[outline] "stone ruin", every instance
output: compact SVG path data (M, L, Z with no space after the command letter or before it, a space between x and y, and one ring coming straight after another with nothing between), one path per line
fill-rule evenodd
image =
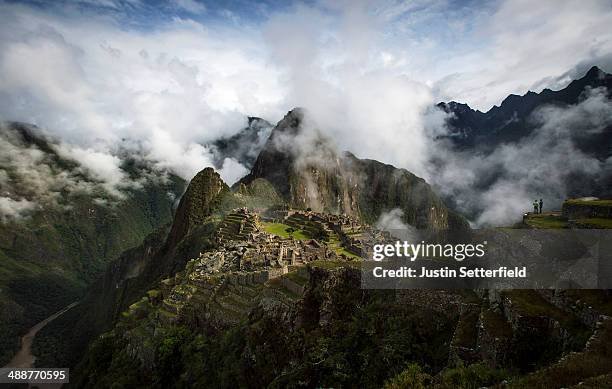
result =
M329 241L330 238L337 237L340 245L349 252L359 257L368 257L372 251L373 243L377 241L392 241L390 234L384 231L380 231L363 224L358 220L347 215L340 215L314 212L313 211L285 208L266 213L264 217L270 221L283 223L295 228L305 230L312 236L316 236L323 241Z
M247 208L239 208L234 210L224 218L218 227L216 237L218 243L229 240L247 240L251 239L251 235L260 231L260 220L258 214L251 212L249 212Z
M205 273L240 271L253 271L260 268L278 268L285 269L284 274L289 266L299 266L315 260L341 260L336 252L327 246L314 239L298 240L291 238L285 238L265 232L261 227L259 215L249 211L245 208L239 208L228 214L219 226L216 239L219 246L217 250L200 254L195 267Z
M364 234L372 234L376 231L347 216L341 215L329 215L307 211L293 210L283 210L282 219L275 220L319 238L302 240L275 235L264 231L261 219L270 220L268 216L258 214L243 207L230 211L219 225L216 234L217 248L200 254L188 263L184 271L161 283L161 304L163 308L160 319L166 321L186 320L190 315L188 306L207 306L209 312L216 312L216 320L225 321L239 320L252 307L253 301L244 299L244 295L255 295L262 287L270 293L277 291L273 285L277 284L295 296L303 295L306 285L295 280L307 279L305 265L314 261L329 261L342 262L351 259L337 249L350 247L356 253L366 250L362 244Z

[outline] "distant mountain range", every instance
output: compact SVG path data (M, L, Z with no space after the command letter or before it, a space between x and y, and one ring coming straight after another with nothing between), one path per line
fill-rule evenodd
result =
M447 122L449 133L441 138L450 140L457 150L489 152L504 143L515 143L532 134L539 124L532 119L532 114L542 107L550 106L563 107L577 104L585 98L585 92L590 89L602 88L610 94L612 90L612 76L594 65L582 78L573 81L566 87L557 91L545 89L539 93L530 91L523 95L510 94L499 106L495 106L486 112L472 109L468 104L453 101L437 103L436 107L451 115ZM250 169L265 145L273 126L262 118L249 117L249 125L231 137L221 138L211 143L214 149L216 168L220 168L224 158L232 157ZM601 159L605 159L612 155L612 126L597 134L586 134L575 139L579 148L589 154Z
M586 89L605 88L609 94L612 89L612 75L606 73L594 65L582 78L572 81L566 88L556 91L545 89L539 93L530 91L522 96L510 94L499 106L495 106L486 112L472 109L469 105L452 101L447 103L441 102L436 106L453 115L448 121L449 128L451 132L448 136L459 150L477 150L487 152L504 143L514 143L530 135L538 125L531 119L531 115L539 108L546 106L555 106L562 107L579 103L585 96ZM605 159L611 155L612 139L612 127L609 127L597 134L589 134L575 139L579 148L588 154L593 155L600 159Z
M466 156L484 159L472 188L474 192L449 188L447 183L433 183L446 201L452 208L467 215L470 219L475 220L485 211L478 196L491 188L501 180L517 180L503 167L499 166L494 153L501 150L501 146L512 146L525 152L523 143L534 137L543 137L541 127L544 119L542 115L552 109L562 110L575 108L596 92L603 93L609 100L612 89L612 77L594 65L582 78L573 81L564 88L557 91L545 89L539 93L530 91L522 96L511 94L498 105L485 112L472 109L466 104L453 101L439 103L435 107L448 114L446 133L436 139L444 144L443 149L450 146L450 152L458 153L453 157L465 162ZM604 166L596 171L567 170L555 189L528 184L523 189L538 196L545 196L550 206L560 205L564 196L575 197L588 196L607 197L612 196L612 189L606 183L612 175L612 169L605 167L612 153L612 125L596 129L589 127L590 123L576 123L563 140L539 140L547 145L529 158L534 170L548 163L544 157L553 152L563 153L567 151L556 148L557 143L569 141L575 149ZM276 164L278 158L265 140L272 130L272 125L262 119L251 117L249 125L231 137L220 139L210 144L215 156L215 168L221 168L225 158L233 158L249 169L254 168L250 175L243 180L259 177L262 164ZM274 170L266 169L268 173L278 177L267 177L281 193L287 194L291 181L284 181L288 172L287 167L281 164ZM431 163L435 170L446 170L448 163L454 164L446 155L433 153ZM339 169L345 171L351 157L343 154L339 160L343 166ZM583 157L570 154L566 158L580 161ZM297 186L293 183L291 196L300 196L295 193ZM346 201L342 207L349 213L351 212ZM338 204L332 206L330 199L321 199L334 208ZM463 193L467 198L459 198Z

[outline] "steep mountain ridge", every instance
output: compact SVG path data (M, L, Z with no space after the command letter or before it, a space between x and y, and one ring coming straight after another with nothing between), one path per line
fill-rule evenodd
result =
M200 252L212 251L218 246L213 237L216 227L226 213L238 207L276 204L277 198L273 189L265 182L257 181L239 188L234 194L213 169L209 167L202 170L191 180L177 208L173 222L149 235L140 246L125 252L115 261L110 264L105 273L89 290L82 304L67 314L57 319L50 328L42 331L42 335L47 337L46 345L40 344L41 363L48 363L74 366L90 341L100 333L111 328L122 312L145 292L164 278L171 276L183 269L187 261L198 256ZM73 337L64 337L67 328L74 329Z
M218 173L211 168L206 168L198 173L190 182L185 193L182 197L176 212L168 240L167 246L174 247L191 231L198 225L203 224L206 218L210 216L218 206L223 197L229 194L230 189L223 181Z
M249 183L256 179L264 179L271 183L290 206L303 209L310 208L314 211L348 215L360 218L369 223L374 223L382 213L399 207L404 213L404 222L420 228L430 228L435 230L456 229L466 229L467 223L459 216L449 211L425 181L404 169L400 169L373 160L359 159L349 152L341 153L337 151L323 133L306 120L304 109L296 108L288 113L275 127L250 172L240 183Z

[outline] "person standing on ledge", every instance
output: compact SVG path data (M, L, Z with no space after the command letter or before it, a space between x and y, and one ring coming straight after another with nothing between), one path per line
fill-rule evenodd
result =
M543 203L543 199L541 198L539 201L539 213L542 214Z
M534 210L534 214L537 214L538 212L538 204L537 200L534 200L533 205Z

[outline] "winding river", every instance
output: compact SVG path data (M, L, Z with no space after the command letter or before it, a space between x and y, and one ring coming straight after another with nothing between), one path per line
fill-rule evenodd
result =
M48 317L31 328L21 339L21 347L13 358L5 367L28 368L34 367L35 357L32 353L32 349L31 349L33 341L37 333L48 324L78 304L78 302L74 302L61 310Z

